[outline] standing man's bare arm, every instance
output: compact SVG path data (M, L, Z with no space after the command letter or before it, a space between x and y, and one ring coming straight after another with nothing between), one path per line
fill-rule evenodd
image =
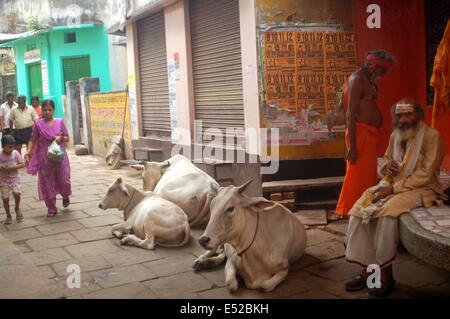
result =
M353 164L356 162L357 158L356 132L356 123L359 106L363 90L363 84L359 75L352 75L349 80L348 88L349 90L349 102L347 114L347 120L349 139L349 148L347 156L348 161Z

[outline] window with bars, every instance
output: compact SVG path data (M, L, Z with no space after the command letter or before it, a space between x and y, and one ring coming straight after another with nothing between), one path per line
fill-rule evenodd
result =
M75 43L76 41L76 33L74 32L69 32L64 34L64 43Z

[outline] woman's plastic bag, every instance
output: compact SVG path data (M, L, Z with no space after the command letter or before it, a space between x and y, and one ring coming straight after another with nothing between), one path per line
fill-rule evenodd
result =
M52 142L52 143L48 148L47 155L50 161L62 161L64 158L65 153L64 151L58 143L56 143L56 140Z

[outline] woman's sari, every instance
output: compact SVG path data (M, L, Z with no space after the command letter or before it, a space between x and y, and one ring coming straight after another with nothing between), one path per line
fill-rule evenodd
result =
M63 119L54 119L50 126L44 119L38 119L33 129L32 138L36 141L31 160L27 169L27 173L34 175L38 174L38 192L40 200L50 201L55 199L58 193L64 198L71 196L70 166L68 157L66 153L62 161L54 162L49 160L47 156L47 149L54 140L56 136L68 136L68 132L64 124ZM66 151L65 142L59 145Z

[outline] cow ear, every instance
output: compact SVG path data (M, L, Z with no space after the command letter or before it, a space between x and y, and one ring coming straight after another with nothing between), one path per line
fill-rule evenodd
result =
M250 180L246 182L242 185L237 187L237 191L239 195L240 194L253 182L253 179L250 179Z
M247 198L242 201L242 204L244 208L250 208L258 212L264 211L264 210L272 208L277 204L262 197L255 197L253 198Z
M131 165L130 167L138 171L143 171L145 170L145 166L140 164L135 164L137 165Z
M125 184L121 184L121 190L127 197L131 197L130 196L129 192Z

